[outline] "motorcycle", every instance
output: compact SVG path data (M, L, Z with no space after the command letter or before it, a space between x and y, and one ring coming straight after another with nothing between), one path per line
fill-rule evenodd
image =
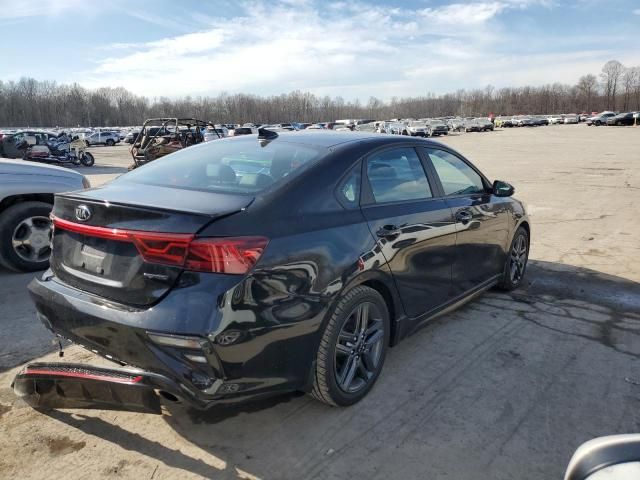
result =
M71 140L67 135L63 135L57 138L40 145L27 145L24 151L23 158L25 160L33 161L51 164L65 165L70 164L76 166L82 165L88 167L94 166L95 160L93 155L86 151L86 145L84 141L78 138Z

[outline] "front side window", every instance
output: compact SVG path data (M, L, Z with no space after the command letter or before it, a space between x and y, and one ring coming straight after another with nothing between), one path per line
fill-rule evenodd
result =
M416 151L412 148L396 148L376 154L369 158L367 164L367 175L374 199L376 203L382 203L432 198L432 193L426 175Z
M444 150L433 148L425 148L428 154L441 182L445 196L474 194L485 193L485 188L482 179L478 173L460 158Z

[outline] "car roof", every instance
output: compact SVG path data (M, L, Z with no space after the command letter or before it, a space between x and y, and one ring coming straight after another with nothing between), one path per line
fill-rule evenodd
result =
M408 140L436 144L440 145L441 143L419 138L396 135L390 135L371 132L359 131L308 130L304 130L291 132L278 132L278 137L275 141L279 139L285 142L290 143L308 145L312 145L329 148L350 143L370 143L375 144L390 143L406 143Z
M78 172L74 171L67 168L30 161L9 159L2 159L0 162L0 174L12 174L16 175L21 174L44 175L61 176L72 177L83 176Z

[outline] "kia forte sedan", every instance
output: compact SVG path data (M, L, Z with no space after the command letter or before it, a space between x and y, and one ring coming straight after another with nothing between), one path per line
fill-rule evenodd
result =
M278 133L261 129L258 135L219 140L179 151L120 177L105 186L56 196L52 217L54 228L51 269L29 286L40 319L51 331L116 363L113 369L82 364L30 363L14 380L14 390L34 406L118 408L159 412L159 397L204 409L225 402L238 402L289 391L305 391L329 405L348 406L365 397L380 375L388 349L432 319L493 286L509 290L519 286L526 271L531 228L523 204L512 197L513 187L502 181L491 182L464 157L445 145L425 139L354 132L307 131Z

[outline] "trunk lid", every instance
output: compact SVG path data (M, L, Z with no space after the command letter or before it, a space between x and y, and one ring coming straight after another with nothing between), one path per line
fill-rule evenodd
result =
M181 265L172 265L164 260L177 251L199 231L213 220L236 213L250 204L254 197L211 193L163 187L127 183L126 185L110 185L86 191L56 196L53 212L55 226L52 244L51 269L59 280L75 288L129 305L146 306L155 303L175 285L183 269ZM145 248L150 246L158 255L143 255L137 234L142 234ZM170 233L171 244L159 242L164 233ZM136 232L135 239L122 232Z

